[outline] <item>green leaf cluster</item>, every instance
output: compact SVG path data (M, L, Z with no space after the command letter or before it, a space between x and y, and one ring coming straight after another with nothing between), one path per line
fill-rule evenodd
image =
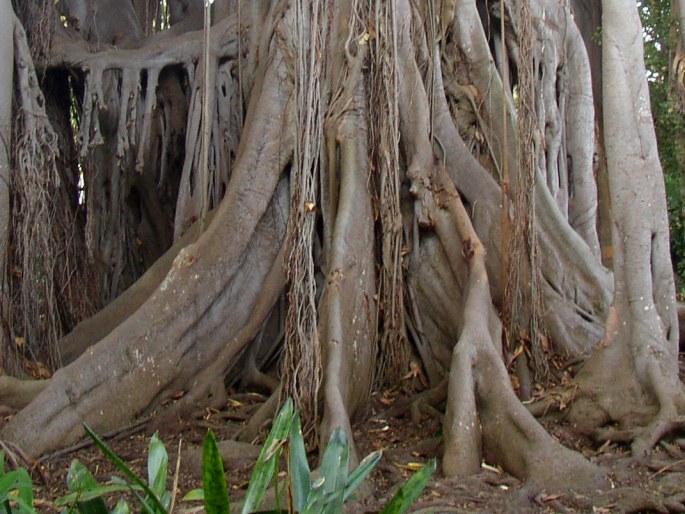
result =
M57 500L56 507L70 507L69 513L75 509L81 514L110 514L103 497L114 493L129 492L133 494L142 512L149 514L168 514L172 503L172 493L166 490L168 459L166 448L156 434L152 436L149 447L147 467L148 471L147 483L133 472L121 458L116 455L88 426L84 425L87 433L94 443L126 478L113 477L107 484L99 484L90 471L78 460L72 461L67 477L67 485L70 493ZM131 510L127 501L121 498L111 513L115 514L128 514Z
M317 478L313 479L307 459L299 415L289 398L277 416L259 455L241 509L241 514L264 513L335 514L343 512L343 505L354 493L381 459L381 452L372 452L353 470L349 471L350 449L345 432L339 428L332 434L323 455ZM138 476L87 426L86 431L96 445L126 478L113 477L107 484L99 484L89 470L77 460L73 461L67 476L67 484L70 492L56 502L56 507L65 507L80 514L110 514L104 498L114 493L130 492L134 496L142 512L149 514L170 514L174 494L166 489L168 458L166 449L156 434L152 437L149 449L147 483ZM183 501L202 501L206 514L231 514L231 505L221 457L214 435L210 429L204 441L202 475L203 488L191 491L184 497ZM402 514L415 502L436 469L436 461L432 460L406 482L380 514ZM275 488L276 510L258 511L270 487ZM122 497L115 506L112 514L128 514L131 510L127 501ZM280 473L282 463L287 470L283 481ZM32 496L21 501L32 506ZM35 511L16 511L5 511L31 514ZM28 493L33 494L29 479ZM198 509L184 509L189 513Z
M381 459L381 452L375 452L366 457L354 470L349 471L349 443L343 430L337 429L331 436L323 455L317 478L313 479L306 456L299 415L293 408L292 401L288 399L276 418L255 466L242 506L241 514L261 512L315 514L334 514L343 512L343 505L352 495ZM230 503L224 480L224 472L213 435L210 431L205 439L203 457L203 490L191 491L184 499L203 499L207 514L230 514ZM417 499L435 470L437 461L432 460L403 485L383 510L381 514L399 514L406 511ZM271 511L257 511L272 484L276 495L276 509ZM287 468L284 484L279 483L279 471L284 460Z
M13 471L5 472L5 456L4 452L0 451L0 514L35 514L33 503L33 485L30 477L27 471L23 467Z

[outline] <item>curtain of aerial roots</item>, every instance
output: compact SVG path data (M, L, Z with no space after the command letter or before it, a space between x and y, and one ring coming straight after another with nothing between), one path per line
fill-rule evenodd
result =
M15 22L15 54L17 91L20 116L16 118L13 138L15 151L11 177L12 205L11 233L13 248L6 271L11 289L11 300L5 315L10 324L14 349L44 362L53 370L61 364L56 344L64 329L63 322L72 323L92 313L85 284L88 274L77 272L84 269L83 255L76 246L73 199L68 198L61 187L57 168L58 140L48 120L45 103L33 65L25 33L20 22Z
M381 265L379 287L379 306L382 323L380 341L380 358L378 364L378 380L393 383L400 379L406 367L409 352L404 313L404 285L402 265L402 216L400 206L399 107L399 90L397 70L397 21L395 2L382 2L370 0L368 4L375 24L375 37L370 43L370 78L368 82L369 105L374 107L370 113L369 139L375 171L377 193L379 197Z
M295 152L291 173L291 204L287 240L287 269L289 282L285 353L282 362L284 392L293 397L303 419L303 430L311 442L316 439L318 393L322 374L321 355L317 327L316 302L316 286L314 274L313 241L317 205L316 186L322 128L321 86L323 59L317 57L328 53L326 48L328 19L325 0L313 2L298 0L296 4L296 35L298 43L294 74L297 109Z
M537 126L534 68L536 64L533 46L533 30L529 2L521 2L515 16L518 40L518 97L519 105L517 115L517 175L512 187L514 197L513 208L514 215L513 228L508 234L506 255L507 277L505 287L505 297L502 315L509 349L519 360L518 366L519 378L525 381L529 358L538 381L547 381L549 377L549 364L545 352L548 348L544 330L542 300L540 285L541 273L537 256L538 248L535 215L535 183L541 141L534 136ZM520 383L521 398L528 399L530 395L530 384ZM524 315L525 308L530 309L529 316ZM523 320L527 320L527 326L522 326Z

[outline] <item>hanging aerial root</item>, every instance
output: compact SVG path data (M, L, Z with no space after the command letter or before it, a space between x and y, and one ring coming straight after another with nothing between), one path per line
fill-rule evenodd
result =
M315 233L317 197L317 169L319 165L320 148L323 137L323 107L321 99L323 60L314 58L317 52L326 54L328 41L328 18L325 1L307 2L300 0L296 2L296 26L297 36L293 40L299 43L295 50L295 90L297 106L296 134L293 169L291 173L291 200L287 239L288 308L285 324L285 345L281 368L284 394L292 398L301 415L304 434L313 442L317 439L319 392L322 381L322 360L318 329L315 270L313 253Z
M544 310L542 302L542 276L539 258L539 249L536 220L535 189L539 152L536 143L538 130L535 103L535 82L532 19L529 5L524 1L518 8L516 17L519 39L519 64L518 71L520 106L517 113L517 176L513 183L513 230L507 231L505 256L506 277L502 317L505 328L505 337L510 350L513 354L520 345L529 346L535 378L543 383L550 380L549 360L546 352L547 336L544 329Z
M13 341L19 344L11 347L28 352L54 369L59 366L59 354L56 342L65 330L64 321L82 318L92 313L95 307L88 293L88 274L80 272L85 266L83 254L76 246L74 212L63 191L57 166L58 140L47 115L45 102L21 24L14 19L14 39L18 101L21 108L15 122L12 147L16 148L10 181L13 209L11 223L12 238L14 242L7 269L22 270L5 277L11 288L16 288L15 297L9 303L6 315Z
M375 170L378 208L380 212L381 234L380 238L381 260L379 291L379 309L382 322L379 345L378 381L396 385L404 374L409 356L409 346L406 331L404 308L404 274L402 268L402 216L400 205L401 171L399 149L399 109L398 50L397 39L398 33L396 8L393 2L376 3L368 18L375 21L375 38L370 46L371 78L367 85L371 123L369 129L370 146Z

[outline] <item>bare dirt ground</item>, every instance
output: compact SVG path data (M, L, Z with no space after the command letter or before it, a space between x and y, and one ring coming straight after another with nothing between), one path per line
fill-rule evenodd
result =
M550 493L524 484L498 469L484 464L481 474L467 478L446 479L437 471L419 500L409 511L416 513L528 512L537 513L568 512L685 512L685 438L662 442L651 454L641 459L628 459L628 447L608 443L599 448L590 441L573 435L569 427L557 421L546 423L546 428L567 446L572 447L607 469L608 484L599 490ZM412 473L431 458L440 455L441 422L439 412L424 414L420 423L414 423L406 410L398 415L398 406L420 387L418 379L408 379L401 389L376 392L370 399L367 410L353 427L356 446L360 458L375 450L383 450L383 457L369 479L364 497L346 504L346 512L363 514L378 512ZM218 440L233 438L245 421L267 398L260 393L233 393L223 410L198 412L188 420L178 420L158 429L169 453L169 475L168 488L172 487L179 445L183 448L178 481L177 512L198 505L179 500L190 490L201 486L198 457L190 456L193 447L200 447L208 429L214 430ZM39 511L59 512L52 502L66 493L66 474L72 459L78 459L90 469L99 481L106 482L113 475L121 475L99 450L89 445L50 456L33 465L32 474ZM147 477L146 467L150 430L145 424L107 439L110 447L142 477ZM232 501L238 500L245 494L255 457L244 451L243 456L227 463L226 475ZM266 426L261 437L254 441L256 453L267 431ZM311 455L310 464L315 465L315 455Z

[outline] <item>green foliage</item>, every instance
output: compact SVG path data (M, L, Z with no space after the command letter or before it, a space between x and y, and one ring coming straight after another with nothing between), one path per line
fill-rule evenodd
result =
M672 51L677 42L673 38L677 33L671 15L671 0L638 0L643 27L645 56L645 62L650 90L651 104L659 150L660 160L664 171L671 238L671 253L674 269L681 277L685 277L685 118L674 106L670 96L670 85L669 77Z
M298 512L302 512L306 508L308 498L311 490L310 470L306 455L306 451L302 434L301 425L299 416L294 416L293 423L290 433L290 445L288 455L288 466L291 482L291 487L293 503L293 509Z
M242 506L242 514L265 513L337 514L343 512L343 506L381 459L381 452L375 452L366 457L354 470L349 471L349 443L344 430L338 429L332 434L324 452L318 478L313 481L307 458L299 415L289 398L277 416L258 458ZM85 430L106 457L123 473L125 479L114 477L106 484L99 484L88 469L77 460L73 461L68 473L67 482L70 493L56 501L56 507L69 507L69 512L76 510L80 514L109 514L104 497L113 493L132 492L143 512L150 514L169 514L172 496L166 489L168 458L165 447L156 434L151 439L148 458L148 479L146 483L131 470L89 427ZM203 501L206 514L230 514L229 496L220 454L213 432L209 431L204 441L202 474L203 489L190 491L182 500L186 501ZM404 484L382 512L386 514L400 514L406 511L416 500L435 470L437 464L432 460ZM257 511L271 485L276 492L276 509L271 511ZM32 487L28 478L28 490L16 488L25 491L12 497L17 505L32 505ZM288 470L283 485L287 490L287 505L282 508L279 487L279 474L283 462ZM3 475L0 475L0 514L34 514L33 510L3 510ZM111 514L129 514L130 508L126 500L120 499Z
M5 457L4 452L0 451L0 514L35 514L33 503L33 486L29 474L24 468L20 468L14 471L5 472Z
M288 399L277 416L258 458L248 488L242 510L242 514L252 513L254 508L260 504L271 481L277 486L278 471L282 452L288 438L293 419L297 415L294 411L292 401ZM279 498L277 493L277 502Z
M436 460L433 459L406 482L398 491L394 497L385 507L380 514L399 514L405 512L418 498L421 492L436 469Z
M71 464L67 476L67 487L73 494L73 499L70 503L76 503L77 510L82 514L105 514L109 512L102 496L102 490L105 486L100 487L98 483L90 471L79 461L74 459ZM112 490L126 490L125 486L118 485ZM110 490L106 492L114 492Z
M665 175L666 189L667 195L671 242L671 251L674 269L681 278L685 279L685 177L673 173ZM685 281L684 281L679 292L680 296L685 296Z
M57 500L56 507L68 506L76 508L80 514L107 514L108 510L103 497L113 493L131 491L141 507L141 511L150 514L165 514L169 511L172 496L166 488L168 457L165 447L156 434L151 438L148 456L148 483L146 483L131 470L88 426L84 425L86 431L96 445L105 455L125 476L125 480L115 477L107 484L99 484L87 468L77 460L73 461L67 477L67 483L70 493ZM127 502L122 499L117 504L112 513L127 514L130 510Z
M306 504L305 513L319 512L332 514L338 512L342 512L344 490L348 480L349 458L349 447L345 433L339 427L331 436L328 444L324 452L320 469L320 476L317 486L313 487Z
M353 471L349 472L349 443L343 429L337 429L331 436L323 455L318 477L313 481L306 456L299 415L293 408L292 401L288 399L277 416L255 466L242 507L242 514L260 512L318 514L335 514L343 512L343 503L348 500L378 463L382 452L375 452L366 457ZM383 512L389 514L402 514L415 502L435 470L437 463L433 459L402 486ZM209 458L203 459L203 477L208 476L213 481L224 480L222 467L218 466L212 449ZM286 509L281 507L278 486L279 470L283 459L287 467L285 485L287 489L289 502ZM272 483L276 493L276 509L272 511L256 511ZM207 513L212 509L209 491L194 490L185 496L184 500L204 500ZM214 441L210 431L205 442L205 449L209 440ZM230 513L227 507L223 512Z

